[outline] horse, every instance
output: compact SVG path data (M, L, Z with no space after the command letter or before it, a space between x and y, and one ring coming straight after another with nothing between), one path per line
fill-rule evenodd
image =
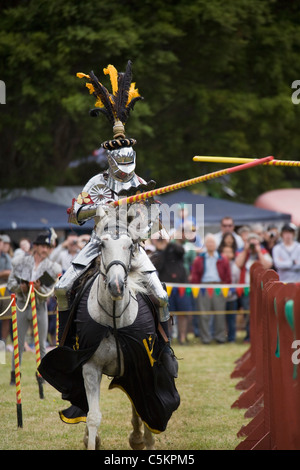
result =
M95 231L99 241L99 256L84 274L73 289L72 305L67 325L59 345L44 356L38 369L44 379L62 393L62 397L82 413L82 419L76 418L75 422L86 421L84 443L87 449L94 450L100 448L100 439L98 433L101 421L100 400L100 385L103 374L112 377L109 388L121 388L130 398L132 405L132 423L133 429L129 437L130 447L135 450L143 449L154 450L154 433L164 432L172 414L180 405L180 398L173 379L177 377L177 361L160 327L158 311L155 307L155 295L151 297L152 282L147 271L150 266L140 243L144 227L145 219L138 218L132 206L127 210L105 206L97 209ZM65 412L70 409L59 412L63 422L72 422Z
M102 375L113 376L122 376L124 372L124 357L114 333L121 328L130 326L135 320L138 313L137 293L146 293L143 281L142 267L138 266L135 270L132 269L133 259L138 257L139 244L134 234L134 227L129 224L127 228L120 226L116 229L111 230L111 224L109 214L101 207L97 212L98 220L96 227L96 233L100 239L101 251L100 271L93 283L88 298L88 311L94 321L109 328L110 333L102 340L94 354L83 366L82 371L89 410L87 416L84 443L88 450L93 450L100 447L100 439L97 431L101 423L100 398L100 386ZM154 435L145 423L144 426L133 405L131 422L133 429L129 437L129 443L132 449L140 450L144 448L150 450L154 449Z

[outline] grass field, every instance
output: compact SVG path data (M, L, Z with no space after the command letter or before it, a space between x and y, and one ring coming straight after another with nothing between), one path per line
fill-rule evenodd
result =
M240 441L236 435L240 428L248 422L244 417L245 410L232 409L231 405L239 397L239 391L234 388L238 381L230 378L236 360L250 347L239 338L236 343L204 345L192 338L187 346L172 345L179 360L179 375L176 384L181 397L181 404L170 420L166 432L156 436L156 450L234 450ZM62 400L60 394L48 384L44 385L45 399L39 399L38 387L35 377L35 353L25 352L23 356L21 385L23 420L23 428L17 428L16 401L15 386L9 386L10 374L11 354L6 352L6 364L0 364L0 450L83 450L84 424L68 425L60 421L57 411L67 407L68 403ZM131 430L131 408L127 396L119 389L108 391L109 379L105 377L101 385L101 400L102 422L100 428L101 448L105 450L129 450L128 437Z

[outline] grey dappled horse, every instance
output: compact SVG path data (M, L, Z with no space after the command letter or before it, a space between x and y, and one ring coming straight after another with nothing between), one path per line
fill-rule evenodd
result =
M118 227L117 234L110 227L115 225L115 219L110 223L110 213L99 207L98 212L97 234L101 240L101 255L100 274L93 283L88 298L88 311L93 320L102 325L111 327L110 331L131 325L136 319L138 311L138 304L136 300L136 295L141 292L146 293L143 282L142 266L139 266L139 247L137 241L135 226L131 223L126 228ZM98 430L101 421L100 400L100 386L102 374L110 376L122 375L124 371L124 358L122 352L112 332L102 340L93 356L83 366L83 375L89 410L87 417L84 443L88 449L92 450L100 447L100 439L98 435ZM129 440L130 446L134 449L154 449L154 440L152 432L144 424L144 433L142 429L142 422L132 405L132 420L133 430L130 435ZM134 263L136 269L130 269Z

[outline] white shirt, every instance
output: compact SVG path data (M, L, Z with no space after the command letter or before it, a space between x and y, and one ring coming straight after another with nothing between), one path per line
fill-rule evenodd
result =
M272 253L275 268L278 273L280 281L287 282L300 282L300 243L295 241L292 245L287 246L282 242L274 246Z

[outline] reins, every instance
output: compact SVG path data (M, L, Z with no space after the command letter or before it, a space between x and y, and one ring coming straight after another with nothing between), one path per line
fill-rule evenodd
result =
M118 330L116 320L121 317L128 308L131 300L132 295L129 291L129 298L128 302L123 309L119 315L116 315L116 300L113 300L113 310L112 314L107 311L104 306L100 303L99 298L99 287L100 275L97 284L97 302L100 308L104 311L106 315L113 319L113 334L115 339L117 352L118 371L117 376L121 376L121 359L120 344L118 338ZM112 266L116 265L120 265L124 269L125 275L125 286L127 285L127 281L128 275L130 271L131 265L131 258L134 251L130 250L130 257L128 267L120 260L112 260L106 267L103 258L103 252L101 257L100 272L104 280L105 287L107 283L107 276L108 272ZM101 265L104 267L104 273L101 269Z

